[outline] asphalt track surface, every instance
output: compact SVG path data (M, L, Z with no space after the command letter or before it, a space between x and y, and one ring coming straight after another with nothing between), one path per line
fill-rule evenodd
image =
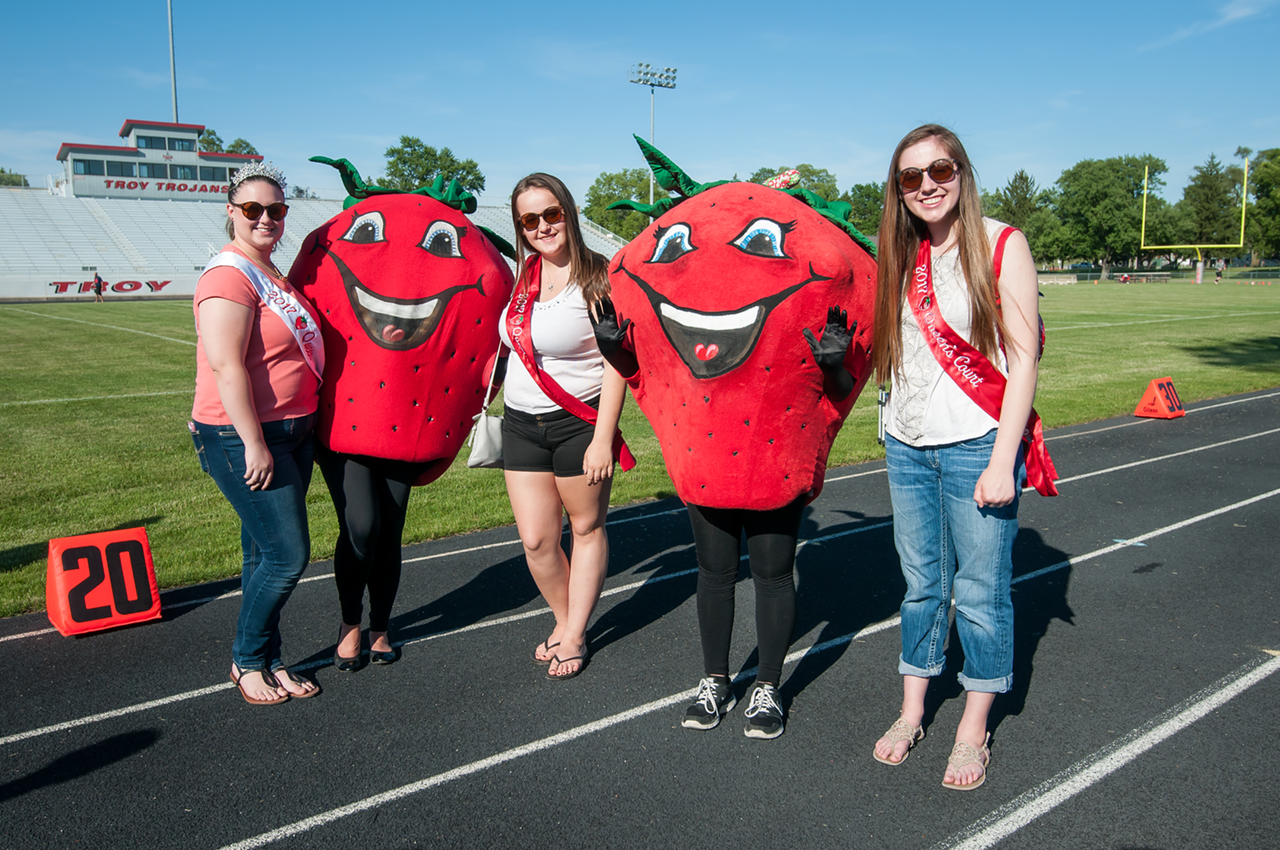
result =
M692 539L683 506L672 500L617 509L610 513L611 571L590 634L593 659L579 679L551 683L528 657L552 625L524 566L513 526L410 547L392 630L404 656L392 666L339 675L330 664L339 615L328 562L313 564L284 612L285 658L323 684L322 696L268 708L247 706L226 679L239 583L226 582L166 592L164 621L73 640L51 633L42 614L0 621L3 706L0 719L0 847L601 847L1169 848L1280 847L1275 773L1280 761L1280 617L1276 587L1280 526L1280 391L1192 404L1185 418L1169 421L1123 418L1053 431L1048 442L1063 479L1056 500L1024 493L1015 556L1015 690L996 701L989 781L971 794L939 785L962 706L954 630L950 669L933 687L925 721L929 735L899 768L873 762L871 745L895 717L899 699L897 610L902 592L882 462L830 470L825 491L805 514L797 566L799 609L793 652L783 676L788 731L772 742L744 738L740 707L709 733L684 730L678 722L700 676ZM753 587L743 565L732 659L743 694L754 666Z

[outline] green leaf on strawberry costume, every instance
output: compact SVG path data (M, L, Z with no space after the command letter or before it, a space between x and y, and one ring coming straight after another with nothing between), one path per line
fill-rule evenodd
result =
M344 210L368 198L379 195L406 194L401 191L367 183L360 175L357 168L345 158L333 159L322 156L312 156L311 161L331 166L338 170L348 196L344 202ZM474 213L477 207L475 196L461 187L457 180L451 180L446 187L443 175L437 174L432 184L420 187L408 193L425 195L466 214ZM504 239L488 228L478 225L501 254L512 259L516 258L515 249Z
M709 189L732 182L724 180L707 183L700 183L691 178L672 160L656 148L638 136L634 136L649 164L656 182L669 192L679 193L650 205L626 199L611 204L607 210L621 209L637 211L656 219L683 201ZM845 201L828 201L810 190L795 187L781 191L803 202L842 230L873 257L877 255L875 243L847 220L853 207Z

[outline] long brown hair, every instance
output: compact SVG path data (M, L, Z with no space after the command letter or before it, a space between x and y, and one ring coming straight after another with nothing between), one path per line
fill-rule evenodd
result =
M585 246L576 206L570 191L560 179L552 175L539 172L524 177L516 185L511 194L511 211L516 235L517 277L520 286L526 286L524 275L530 254L536 253L528 240L516 209L516 199L525 192L534 189L542 189L552 193L563 212L566 228L567 246L570 253L570 280L581 288L586 302L591 305L609 294L607 258Z
M908 211L897 182L900 157L907 148L933 137L957 164L959 249L962 270L969 290L971 344L989 359L995 361L999 340L1006 336L994 286L992 255L981 212L981 201L972 165L959 138L947 128L934 124L926 124L911 131L899 143L893 154L885 187L884 209L878 236L878 287L875 310L876 338L872 353L872 364L877 381L884 382L900 371L902 364L902 312L905 301L905 283L914 266L921 243L928 234L927 225Z

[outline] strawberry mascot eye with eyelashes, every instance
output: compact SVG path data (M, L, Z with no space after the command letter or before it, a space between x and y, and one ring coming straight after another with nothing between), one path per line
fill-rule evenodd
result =
M410 487L431 483L448 469L469 432L499 346L498 325L513 288L513 277L501 254L514 255L509 244L465 217L477 208L474 196L442 180L409 193L366 184L349 161L312 157L314 161L338 168L349 196L341 212L307 236L289 275L317 307L328 358L323 378L317 429L318 458L336 505L342 529L334 566L343 613L338 669L357 669L362 664L358 633L365 580L370 591L370 631L384 633L399 575L400 539ZM389 663L395 652L371 646L373 662Z
M705 677L681 724L689 729L710 730L736 701L727 679L740 535L747 535L756 590L759 673L745 715L747 737L772 738L783 732L783 709L776 692L795 617L794 552L803 508L819 494L831 445L870 373L869 357L876 275L873 243L845 221L849 206L791 186L797 175L780 174L775 187L740 182L696 183L663 154L637 137L658 182L674 195L651 206L624 200L610 207L644 211L656 220L613 259L610 272L611 304L605 304L595 328L600 349L625 378L658 437L669 474L689 510L699 563L698 608Z

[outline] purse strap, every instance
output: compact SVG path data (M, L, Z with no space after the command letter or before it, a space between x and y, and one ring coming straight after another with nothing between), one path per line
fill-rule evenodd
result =
M497 364L501 354L502 347L501 343L498 350L494 356L493 367L491 372L490 379L487 386L483 406L479 414L482 415L487 411L490 405L492 397L493 386L496 375Z

